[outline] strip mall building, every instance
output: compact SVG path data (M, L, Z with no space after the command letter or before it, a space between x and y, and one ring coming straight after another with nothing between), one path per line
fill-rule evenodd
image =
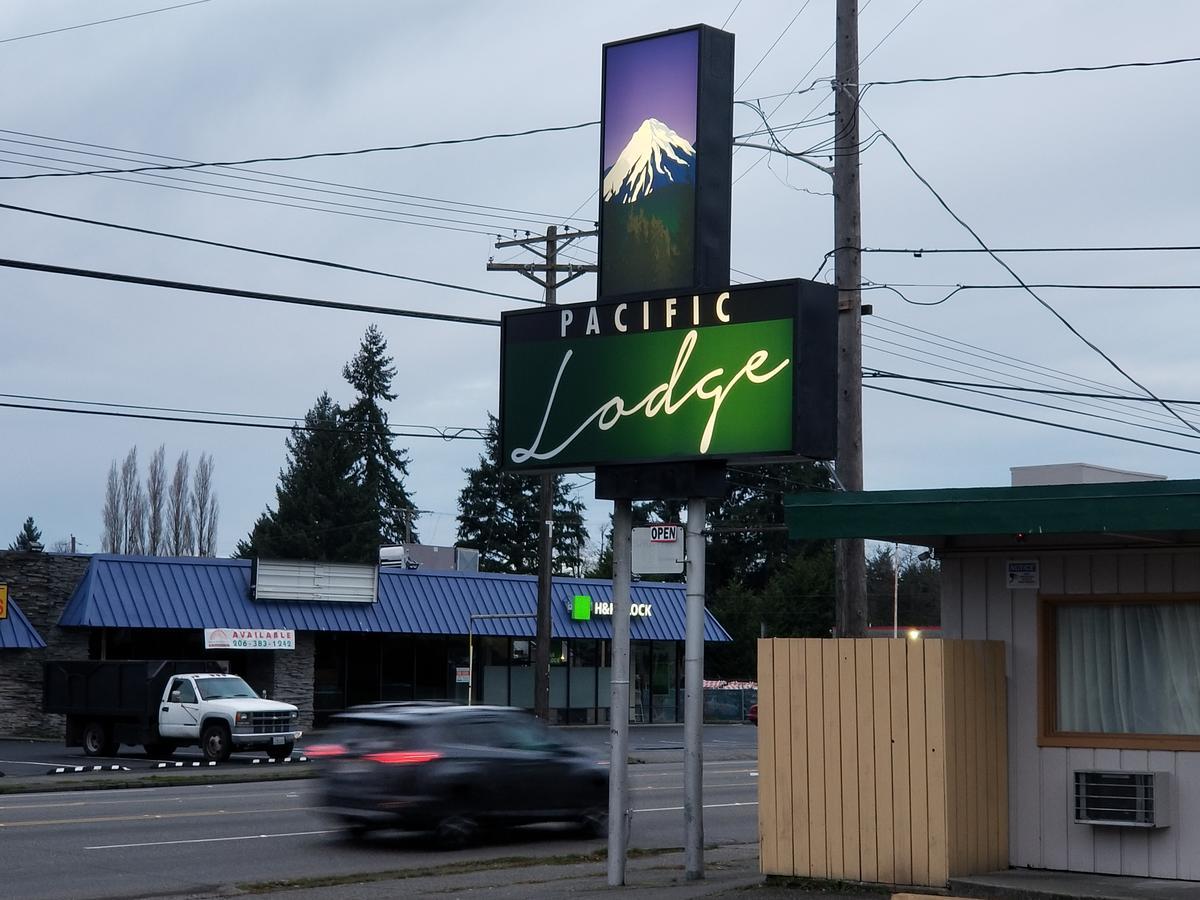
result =
M164 658L224 660L260 693L298 705L306 728L351 705L386 700L448 699L483 703L533 707L532 637L535 624L536 578L526 576L380 568L373 603L252 600L250 560L0 552L0 583L8 587L7 616L0 619L0 735L57 735L62 723L41 712L42 663L48 659ZM562 725L608 722L612 591L609 580L555 578L552 592L551 721ZM682 721L685 596L683 584L643 583L633 585L631 720L642 722ZM262 643L291 649L206 649L205 631L221 630L217 643L244 644L233 632L257 632ZM705 641L730 641L723 627L706 612Z

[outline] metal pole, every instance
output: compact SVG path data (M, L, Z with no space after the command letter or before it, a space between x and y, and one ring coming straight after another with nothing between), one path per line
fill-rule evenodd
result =
M834 220L835 279L838 288L839 316L837 476L845 491L863 490L861 346L861 213L859 167L858 0L837 0L836 15L835 109ZM866 634L866 584L865 545L863 539L840 539L836 544L837 603L835 620L838 637L860 637Z
M473 682L474 676L473 653L473 625L474 619L472 616L469 620L468 662L469 673L468 686L468 706L473 705Z
M609 817L607 866L609 887L624 885L628 836L628 780L627 776L629 719L630 667L629 617L631 598L631 551L632 505L631 500L614 500L613 533L613 601L610 692L610 748Z
M685 645L684 817L685 821L685 876L688 881L704 878L703 837L703 760L702 756L705 587L705 539L703 534L706 514L706 501L702 497L688 500L685 553L687 562Z
M898 542L894 544L893 565L893 638L898 638L898 590L899 568L899 553Z

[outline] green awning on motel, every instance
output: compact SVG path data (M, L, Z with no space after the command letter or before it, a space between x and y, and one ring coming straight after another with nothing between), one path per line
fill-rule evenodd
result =
M857 492L806 492L785 497L785 520L792 540L860 538L894 541L946 549L1000 546L1138 545L1200 543L1200 480L1160 480L1112 483Z

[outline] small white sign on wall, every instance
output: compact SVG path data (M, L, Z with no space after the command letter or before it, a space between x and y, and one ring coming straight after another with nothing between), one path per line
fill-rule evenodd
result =
M1039 560L1008 560L1006 568L1008 589L1040 589L1040 584Z

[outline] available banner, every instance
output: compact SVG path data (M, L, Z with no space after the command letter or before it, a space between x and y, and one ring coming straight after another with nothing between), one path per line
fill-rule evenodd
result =
M295 631L290 629L249 629L215 628L204 630L204 645L206 650L228 649L233 650L295 650Z

